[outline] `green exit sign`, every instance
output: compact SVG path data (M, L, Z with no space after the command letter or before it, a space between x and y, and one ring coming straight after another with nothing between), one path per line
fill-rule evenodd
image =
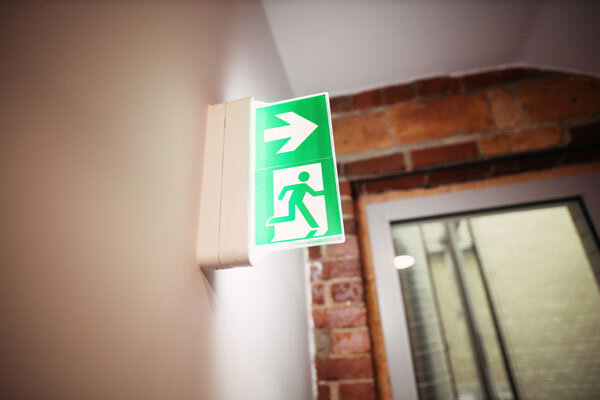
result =
M251 151L251 199L254 233L251 238L258 254L276 250L344 242L345 241L342 217L328 94L324 93L254 107L253 136Z

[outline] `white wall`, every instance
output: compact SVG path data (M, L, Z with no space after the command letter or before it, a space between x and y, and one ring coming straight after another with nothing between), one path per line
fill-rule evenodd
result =
M541 5L529 26L529 33L520 50L518 60L531 65L537 65L564 70L587 73L600 77L600 54L598 50L598 38L600 34L600 26L597 21L600 16L600 2L581 0L576 1L546 0Z
M288 381L300 379L288 397L308 398L310 392L308 350L305 335L304 281L299 258L291 255L275 261L273 266L253 271L229 271L227 281L220 284L215 294L194 261L201 146L206 104L251 94L263 99L286 97L290 92L258 2L127 2L3 3L0 7L0 110L0 355L0 397L87 398L212 398L223 391L217 360L231 367L230 383L267 398L278 398ZM244 304L256 313L252 324L225 332L239 342L246 338L245 359L265 357L260 365L235 365L241 354L210 353L224 346L213 339L215 309L233 328L242 324L235 304ZM287 337L279 333L279 322L255 307L268 305L274 302L292 330ZM278 348L297 346L285 359L252 342L258 338L281 342ZM235 288L249 279L262 298L242 298ZM268 385L246 379L234 380L249 373L274 377Z
M256 267L214 271L206 274L211 283L213 306L216 313L214 328L216 339L213 344L215 356L216 398L229 400L306 399L312 398L312 392L308 336L308 314L306 300L304 251L291 251L283 253L276 253L262 259ZM227 100L251 96L264 101L274 101L291 96L291 91L269 30L264 11L254 3L241 0L229 5L227 12L229 20L223 66L226 79L221 86L221 90Z
M545 68L569 69L600 76L600 54L597 50L597 39L600 35L600 26L597 22L600 14L600 5L597 1L581 0L538 0L516 1L431 0L375 1L349 0L308 0L300 1L262 0L273 33L294 93L299 96L326 90L333 95L355 93L361 90L412 81L416 79L447 74L462 75L469 72L509 65L530 65Z
M282 252L269 255L254 269L229 270L217 271L209 275L215 290L217 317L215 331L218 339L215 343L215 349L219 356L215 366L217 374L218 391L216 397L222 399L309 399L312 395L308 348L308 331L306 318L301 317L306 314L305 288L299 283L305 282L303 267L304 260L302 250L287 254Z

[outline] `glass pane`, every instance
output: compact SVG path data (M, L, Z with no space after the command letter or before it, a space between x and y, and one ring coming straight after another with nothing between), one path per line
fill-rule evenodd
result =
M461 216L392 224L392 233L397 259L398 274L405 306L417 382L421 399L514 399L568 399L600 398L600 335L595 335L600 329L600 295L596 278L600 276L600 257L595 238L577 201ZM405 262L413 256L414 262Z
M477 363L471 347L471 343L464 310L461 301L455 273L455 267L447 249L445 224L440 222L422 224L429 261L437 296L447 347L447 352L453 373L456 394L458 399L476 399L485 398L478 375Z
M412 350L413 360L421 399L453 398L451 384L450 371L445 352L445 347L441 329L429 271L427 262L427 258L421 237L420 228L415 225L394 230L393 236L397 254L409 254L414 257L415 263L413 267L399 270L400 281L406 310L408 327Z
M522 398L569 399L599 398L600 392L600 297L590 261L596 259L598 252L579 205L573 202L565 205L509 212L472 218L472 226L482 263L499 316ZM583 239L590 248L586 251ZM579 233L575 221L579 224Z

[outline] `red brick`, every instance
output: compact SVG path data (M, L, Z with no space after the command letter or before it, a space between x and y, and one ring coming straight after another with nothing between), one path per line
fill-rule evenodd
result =
M435 171L430 173L428 183L430 185L434 185L453 182L473 180L487 176L491 171L491 164L489 165L473 166L469 167L448 169L448 170Z
M596 122L596 123L584 125L579 126L570 128L571 143L577 143L594 142L600 140L600 122Z
M343 215L354 215L354 209L353 200L351 199L344 199L341 201L342 205L342 211Z
M343 154L387 147L391 144L385 113L381 111L362 114L336 118L333 119L333 130L336 153Z
M324 286L321 284L313 284L312 287L312 300L313 304L324 304L324 300L325 293Z
M487 100L482 94L472 94L470 95L454 95L431 101L424 101L398 105L390 108L389 113L394 134L396 144L405 144L426 141L454 135L455 134L490 130L495 127Z
M465 143L461 143L413 151L411 154L413 166L414 168L430 165L459 161L472 160L477 158L479 154L476 142L467 142Z
M329 385L324 385L320 384L319 386L318 384L318 400L330 400L331 398L331 391Z
M343 243L326 246L326 253L328 257L337 257L354 256L358 256L359 254L358 244L356 236L346 236L346 241Z
M415 174L406 176L375 181L363 184L363 191L367 193L378 193L390 190L407 190L413 188L425 186L425 182L426 174Z
M342 178L345 176L344 165L344 164L338 162L336 165L337 172L339 177Z
M362 282L343 282L341 283L336 283L331 286L331 291L333 299L337 302L354 301L358 301L363 300L364 290Z
M461 92L460 82L458 79L454 79L447 77L435 77L427 79L423 80L420 80L415 83L416 90L418 95L423 96L428 96L440 94L447 94L445 93L454 94Z
M361 265L359 259L344 259L346 260L326 261L322 261L322 279L328 279L342 277L350 277L361 276Z
M339 182L340 194L343 195L351 195L351 185L349 181L341 181Z
M388 173L405 171L406 167L403 154L398 153L395 154L352 162L346 164L346 176L350 178Z
M329 321L327 309L313 309L312 312L313 319L315 327L316 328L324 328L328 326L329 325Z
M479 140L479 145L482 152L485 156L494 156L509 153L511 151L509 138L507 134L499 134L497 135L485 137Z
M365 353L370 351L370 340L368 331L364 330L359 331L345 332L333 331L331 336L333 347L333 354L339 354Z
M532 121L544 121L584 115L600 111L600 80L578 76L562 76L548 78L520 84L517 89L527 109Z
M344 224L344 230L345 234L356 234L356 223L354 218L344 218L343 222Z
M323 272L323 268L321 264L319 263L314 263L312 264L311 265L311 281L317 281L322 279Z
M359 110L378 106L382 105L383 100L382 97L382 92L380 89L376 89L360 93L353 96L353 106L354 110Z
M366 326L367 321L366 318L366 309L363 307L344 307L340 308L313 309L313 317L316 328L334 328L351 327Z
M372 362L371 357L366 356L364 357L342 358L333 358L316 361L317 375L319 380L336 380L358 378L368 378L373 376Z
M352 96L341 96L337 97L330 98L330 108L332 113L352 111Z
M448 82L447 83L447 93L450 94L457 94L463 92L463 89L461 81L459 78L449 78Z
M529 151L538 150L551 147L555 147L561 144L562 138L562 130L558 127L547 127L545 128L540 128L517 133L510 136L513 151L517 152L520 151Z
M320 246L319 246L308 247L309 257L312 261L313 260L321 258L321 250Z
M332 349L331 340L330 329L313 329L314 336L314 340L316 347L316 355L317 359L323 359L327 358L331 355Z
M339 386L339 400L376 400L375 384L371 382L361 382L359 383L341 383Z
M521 100L517 97L513 96L507 91L503 89L496 89L492 90L488 90L487 95L490 102L494 119L498 128L509 128L522 125L528 122L528 118L524 110Z
M462 77L461 79L466 90L474 90L493 85L510 82L537 76L541 73L537 70L517 68L508 69L482 72L469 75Z
M399 85L390 86L382 89L383 95L383 99L385 104L392 104L396 103L410 100L414 98L414 93L411 84L401 84Z

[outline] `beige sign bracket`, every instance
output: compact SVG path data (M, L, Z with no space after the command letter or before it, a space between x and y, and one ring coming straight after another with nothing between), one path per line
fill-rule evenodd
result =
M202 164L199 223L197 242L197 262L202 269L222 269L237 266L249 266L249 214L249 156L252 97L209 106L207 118Z

